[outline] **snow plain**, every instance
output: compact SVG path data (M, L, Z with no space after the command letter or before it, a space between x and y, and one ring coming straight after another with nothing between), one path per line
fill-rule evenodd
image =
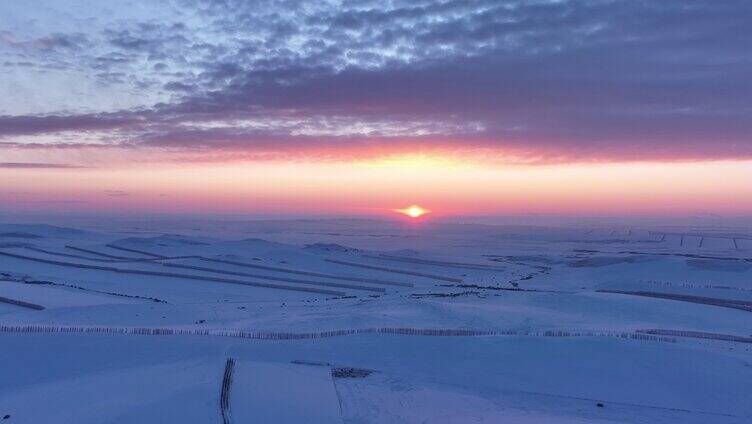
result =
M223 423L220 398L226 358L235 359L226 422L419 423L752 423L752 233L744 228L586 225L550 226L394 222L334 219L330 220L260 221L83 222L73 228L36 224L0 224L0 417L9 423Z

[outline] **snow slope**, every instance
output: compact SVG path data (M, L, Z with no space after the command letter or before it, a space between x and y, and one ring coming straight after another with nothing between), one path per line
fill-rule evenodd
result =
M455 423L478 422L623 423L743 423L752 421L752 343L744 342L752 330L752 311L728 306L752 304L752 246L725 242L750 232L696 228L544 227L428 223L422 227L359 220L284 221L138 224L138 232L104 221L83 230L41 225L0 224L0 298L11 300L0 305L0 417L9 414L11 423L70 422L82 423L221 422L220 391L226 357L234 358L236 365L230 398L230 422ZM682 336L648 337L643 330L680 330L735 336L737 342ZM366 370L349 375L336 372L340 367ZM251 333L271 335L263 339L231 336ZM35 309L18 305L18 301L41 306Z

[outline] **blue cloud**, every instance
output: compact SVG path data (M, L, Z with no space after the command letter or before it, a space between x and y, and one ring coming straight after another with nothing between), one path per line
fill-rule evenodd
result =
M5 48L15 50L3 67L33 66L51 73L77 69L100 86L146 100L138 105L95 110L82 95L79 112L66 108L53 112L0 115L0 140L16 146L24 141L18 137L63 132L102 133L102 142L137 148L149 146L214 150L229 148L293 151L297 148L435 142L463 148L476 147L525 150L536 156L557 155L573 160L752 158L752 85L748 83L752 62L746 34L752 32L752 2L699 0L681 2L574 0L555 2L461 0L456 1L330 2L266 1L259 2L182 0L171 5L143 3L141 15L123 12L127 20L101 14L89 18L98 23L87 33L59 31L44 35L20 34L17 28L5 31ZM41 40L56 48L19 50L19 45Z

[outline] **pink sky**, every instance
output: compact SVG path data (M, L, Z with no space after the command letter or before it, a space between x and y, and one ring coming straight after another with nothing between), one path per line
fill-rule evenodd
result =
M287 3L219 2L114 2L58 0L46 3L0 1L0 210L379 215L417 203L439 216L479 214L636 215L752 214L752 49L748 48L752 2L693 1L690 8L683 2L581 2L577 1L505 2L312 2L311 7L290 8Z
M374 215L390 214L392 209L417 204L433 211L433 215L526 214L579 215L685 215L699 213L734 215L752 214L752 161L673 162L533 165L506 164L489 161L470 161L465 158L402 154L388 157L332 162L271 161L201 163L146 163L117 166L56 169L18 168L0 169L0 195L5 200L2 210L154 212L189 212Z

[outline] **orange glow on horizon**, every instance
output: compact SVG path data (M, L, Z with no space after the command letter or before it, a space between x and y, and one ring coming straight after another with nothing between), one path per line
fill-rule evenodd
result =
M412 205L408 207L403 209L393 209L393 211L406 215L412 218L419 218L424 215L430 213L431 211L423 208L417 205Z
M0 168L0 211L46 211L95 212L99 211L181 213L329 214L383 216L385 212L404 214L407 220L420 220L428 211L415 204L423 213L407 213L418 198L442 216L543 214L548 215L701 215L706 212L723 215L752 215L752 160L699 162L567 164L547 165L496 165L417 153L413 155L391 156L381 161L342 163L297 162L293 161L208 163L174 162L132 164L128 167L116 165L56 169L32 168ZM388 209L395 205L406 205L405 209ZM22 162L28 159L2 158ZM61 158L54 162L75 162Z

